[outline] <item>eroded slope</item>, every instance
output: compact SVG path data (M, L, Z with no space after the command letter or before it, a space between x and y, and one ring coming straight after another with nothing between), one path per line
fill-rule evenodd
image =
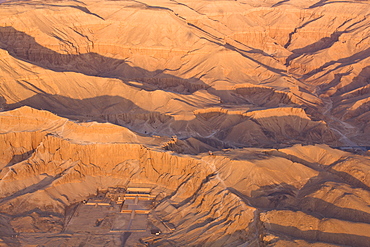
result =
M188 156L164 151L157 146L167 140L136 136L133 132L128 140L127 128L95 123L74 123L46 112L23 108L1 113L2 164L0 186L3 192L0 204L2 219L7 226L2 233L4 243L11 245L26 244L32 237L41 236L40 244L59 244L67 245L75 243L77 235L64 232L64 215L68 207L87 198L98 190L130 183L154 184L161 191L152 213L155 217L172 224L176 229L150 241L156 246L171 245L234 246L245 243L256 246L300 239L346 245L354 243L359 246L366 246L369 227L368 206L370 181L368 174L370 161L368 157L356 155L333 149L325 145L311 146L296 146L285 149L254 149L224 150L210 155ZM49 123L63 122L63 127L45 128ZM298 225L295 214L310 224ZM107 128L117 129L114 135L106 133ZM113 137L99 140L95 137L107 135ZM84 133L84 142L79 141L81 133ZM41 238L46 232L50 238ZM16 239L11 237L16 234L20 235ZM322 221L323 217L331 220ZM92 238L90 244L95 244Z
M369 36L369 1L363 1L152 1L88 1L0 1L0 205L1 244L16 246L28 244L78 246L82 244L116 246L126 242L122 238L80 235L65 232L65 216L75 204L95 194L96 190L131 183L152 184L159 192L151 214L153 222L168 222L175 228L159 236L145 238L155 246L328 246L347 245L366 246L369 241L369 159L366 150L369 145ZM350 148L358 154L344 152L332 147Z

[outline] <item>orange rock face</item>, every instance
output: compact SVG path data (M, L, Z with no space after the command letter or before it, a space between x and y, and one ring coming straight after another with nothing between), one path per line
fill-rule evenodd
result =
M370 36L370 1L276 1L189 1L146 0L142 1L0 1L0 246L42 245L47 246L230 246L369 246L370 161L368 149L370 145ZM118 199L108 202L109 208L98 204L98 194L111 188L128 188L148 186L152 191L147 203L149 214L125 216L118 209ZM91 200L103 216L91 215L93 225L77 230L68 226L88 213L81 202Z

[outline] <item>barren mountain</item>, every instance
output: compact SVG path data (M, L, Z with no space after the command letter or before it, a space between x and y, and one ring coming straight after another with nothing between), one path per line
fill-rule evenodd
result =
M370 236L370 130L370 1L345 1L309 0L195 1L191 0L101 1L92 0L74 1L0 1L0 246L363 246L369 246Z

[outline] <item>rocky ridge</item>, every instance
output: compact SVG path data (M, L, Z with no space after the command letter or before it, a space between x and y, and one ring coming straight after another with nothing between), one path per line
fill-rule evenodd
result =
M0 1L0 246L18 246L33 244L52 246L78 246L82 244L116 246L123 243L100 238L64 235L65 216L72 206L94 194L96 190L132 183L152 184L161 194L155 199L152 214L157 220L171 223L175 230L148 239L157 246L367 246L369 235L369 153L365 151L369 145L369 43L369 1L363 1L166 1L94 1L32 1ZM345 152L337 148L346 148L353 152Z

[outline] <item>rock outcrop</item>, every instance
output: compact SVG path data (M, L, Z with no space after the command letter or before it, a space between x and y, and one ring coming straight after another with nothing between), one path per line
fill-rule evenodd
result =
M369 1L291 1L268 0L264 1L170 1L166 0L124 1L69 0L27 1L0 0L0 245L11 246L37 245L50 246L107 246L134 245L126 242L131 233L117 231L94 236L83 231L67 232L66 227L79 203L110 187L124 187L130 184L148 185L156 192L148 218L149 223L164 230L160 235L139 235L135 245L172 246L338 246L343 245L367 246L370 241L369 231L370 145L370 49Z

